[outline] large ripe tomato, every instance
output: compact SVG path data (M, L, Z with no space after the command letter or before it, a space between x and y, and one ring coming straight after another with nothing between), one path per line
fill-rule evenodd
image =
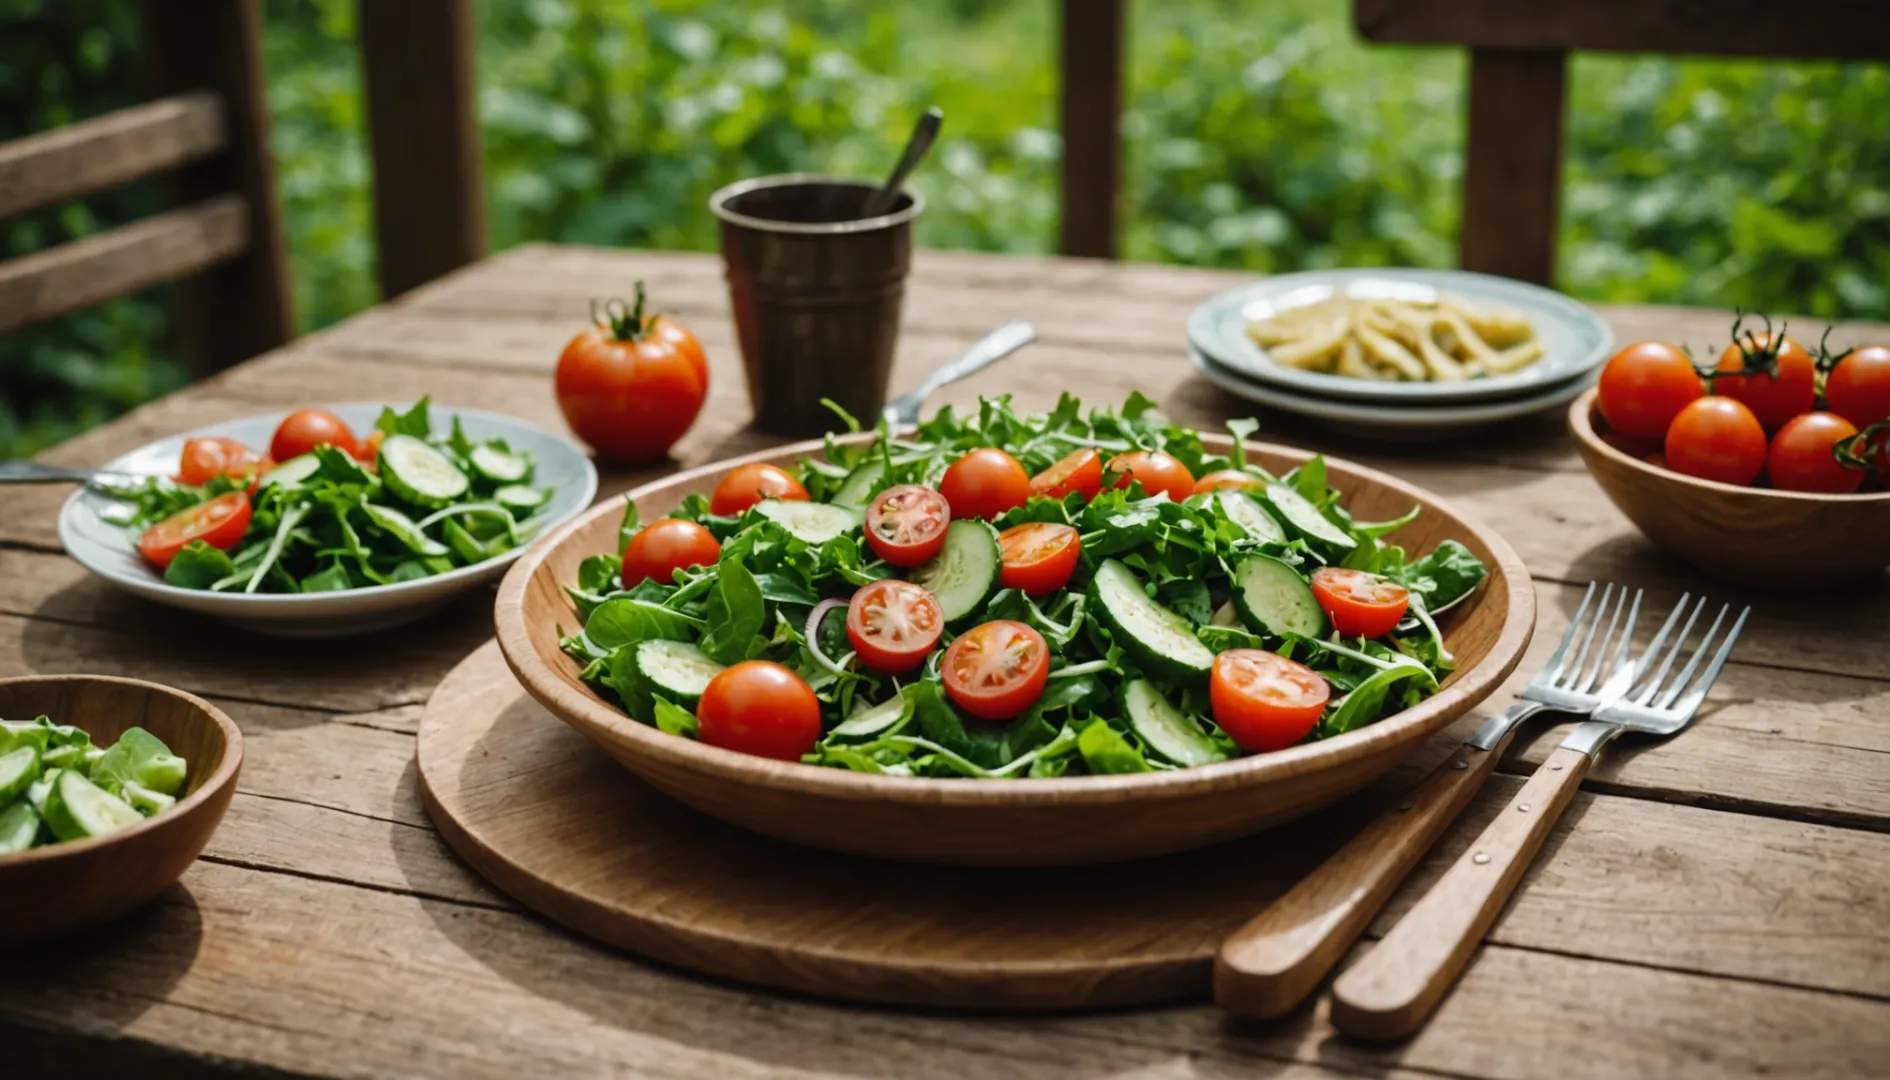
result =
M1030 486L1032 493L1060 500L1073 492L1081 494L1086 501L1092 499L1100 492L1102 485L1102 468L1100 454L1094 448L1082 448L1064 457L1031 479Z
M1299 743L1314 729L1330 697L1330 686L1325 679L1307 667L1262 649L1232 649L1218 654L1210 675L1210 703L1214 721L1244 750L1257 753L1283 749Z
M1409 592L1404 587L1355 569L1326 566L1315 570L1311 576L1311 588L1315 598L1328 615L1334 628L1342 635L1375 638L1388 634L1403 618L1409 605Z
M1133 482L1139 482L1150 497L1165 492L1172 501L1180 502L1194 493L1196 481L1187 467L1170 455L1160 452L1137 451L1118 455L1111 459L1107 466L1112 488L1125 489Z
M321 445L329 445L351 456L357 453L356 437L346 423L332 413L317 409L305 409L293 413L284 419L275 432L271 443L270 454L278 462L284 462L311 451Z
M989 519L1028 502L1031 492L1030 478L1018 461L1006 452L993 448L980 448L967 453L949 466L938 489L948 502L953 519L978 517Z
M718 482L711 496L710 512L722 516L739 514L765 499L808 501L809 495L805 488L793 475L774 465L763 463L748 463L731 470Z
M1890 346L1874 345L1855 349L1830 371L1825 387L1826 407L1861 429L1890 418Z
M696 523L680 519L666 518L652 523L635 534L627 544L622 557L621 583L626 588L631 588L645 580L654 580L665 585L673 583L675 571L699 565L712 566L720 556L720 544L707 529Z
M1236 469L1222 469L1207 474L1195 482L1194 493L1199 494L1222 490L1259 491L1264 489L1264 482L1250 473Z
M1043 695L1049 668L1049 649L1039 632L1020 622L1001 620L982 624L955 639L947 649L940 667L945 690L955 704L972 715L985 720L1010 720L1025 711Z
M924 588L899 579L883 579L858 589L849 602L846 626L849 641L862 661L872 669L891 674L905 673L919 666L936 646L944 628L944 617L936 598Z
M1865 474L1864 469L1847 467L1837 459L1835 445L1858 434L1859 429L1846 418L1830 412L1810 412L1791 419L1773 436L1766 458L1766 470L1773 487L1782 490L1824 493L1852 493L1861 485Z
M180 551L192 541L201 540L213 547L227 551L237 545L244 537L252 516L252 507L247 494L241 491L228 493L181 511L150 526L139 540L138 547L142 555L160 570L166 569Z
M1765 432L1749 407L1729 397L1713 396L1700 398L1682 409L1669 428L1665 443L1666 467L1684 474L1735 485L1750 485L1765 466L1767 443Z
M701 409L708 387L708 369L702 347L686 329L663 315L644 313L645 289L639 281L634 309L615 301L593 325L574 337L561 354L555 376L556 393L562 412L573 431L603 457L632 463L662 458L691 425Z
M1006 529L998 537L1001 560L1000 580L1002 587L1018 589L1033 597L1053 593L1067 584L1078 564L1081 546L1079 532L1069 525L1057 523L1029 522Z
M209 436L189 439L183 447L177 479L179 483L191 486L201 486L218 476L228 475L239 479L253 478L274 465L267 455L235 440L217 436Z
M937 556L944 544L951 515L950 507L943 494L922 485L908 484L891 488L874 497L865 514L865 533L869 546L879 557L892 565L904 568L917 567Z
M1737 400L1748 407L1767 433L1776 430L1793 417L1812 410L1816 395L1816 365L1810 354L1796 342L1780 333L1749 331L1742 340L1735 325L1735 342L1724 350L1713 378L1714 394ZM1729 375L1720 373L1747 371L1755 374Z
M1627 346L1615 354L1605 366L1599 380L1598 405L1610 428L1632 438L1658 440L1664 437L1673 419L1687 404L1704 395L1704 385L1689 357L1675 346L1657 342L1641 342Z
M779 664L762 660L749 660L735 664L712 678L697 705L698 737L704 744L773 759L795 761L811 750L822 734L820 703L812 689L795 672Z

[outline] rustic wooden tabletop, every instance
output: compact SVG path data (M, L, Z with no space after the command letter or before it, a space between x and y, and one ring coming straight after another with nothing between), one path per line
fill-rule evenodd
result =
M883 1011L811 1001L703 979L593 946L529 914L471 874L437 837L416 794L412 736L422 703L449 668L491 635L490 592L412 627L361 639L291 644L250 635L114 593L60 553L53 522L63 489L13 489L0 502L0 675L94 671L157 680L210 696L245 729L249 756L232 809L200 862L153 906L87 939L0 955L0 1076L65 1075L132 1064L160 1076L243 1070L264 1075L442 1077L562 1075L955 1077L1444 1075L1457 1077L1874 1076L1890 1066L1890 577L1823 597L1756 596L1753 622L1698 724L1669 744L1622 747L1602 760L1456 991L1420 1036L1387 1048L1337 1037L1319 1005L1272 1026L1233 1022L1208 1003L1103 1015L985 1018ZM503 411L561 430L548 372L594 297L628 292L638 277L704 340L713 370L710 401L676 458L694 465L770 444L752 430L717 258L534 246L513 250L172 396L47 452L47 460L88 465L180 428L311 402L418 398ZM1034 319L1041 342L939 397L942 403L1008 390L1026 407L1048 407L1065 387L1104 401L1141 389L1179 420L1207 427L1252 410L1196 377L1180 351L1186 311L1240 275L1165 267L927 252L916 257L894 385L903 388L1007 317ZM1396 448L1342 440L1269 416L1265 436L1357 458L1439 492L1507 537L1536 576L1541 624L1512 690L1543 662L1589 579L1644 585L1661 608L1687 589L1732 597L1646 544L1585 475L1556 413L1448 444ZM1482 796L1372 929L1381 934L1504 803L1560 733L1531 728ZM1718 311L1604 308L1618 338L1723 343L1730 317ZM1407 782L1503 699L1494 699L1386 784ZM604 475L606 494L662 474L671 467ZM1890 340L1890 327L1850 325L1833 340Z

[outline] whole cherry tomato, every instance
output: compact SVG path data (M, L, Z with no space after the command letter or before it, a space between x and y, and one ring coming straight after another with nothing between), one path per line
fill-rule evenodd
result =
M943 494L922 485L908 484L891 488L875 496L865 512L864 524L867 542L875 554L892 565L904 568L917 567L937 556L944 544L951 517L950 507Z
M378 471L378 458L381 445L385 438L384 431L377 429L368 434L365 438L358 439L355 455L358 461L371 472Z
M201 540L213 547L224 550L232 548L243 539L252 516L252 506L245 492L233 491L181 511L150 526L137 542L141 554L160 570L166 569L184 547L196 540Z
M180 484L200 487L216 477L227 475L237 479L254 478L275 464L267 455L235 440L217 436L207 436L189 439L183 447L177 479Z
M1259 649L1232 649L1218 654L1210 673L1210 706L1215 722L1244 750L1257 753L1283 749L1301 742L1315 727L1330 697L1330 685L1321 675L1296 662Z
M1388 634L1404 618L1409 602L1409 591L1402 586L1356 569L1325 566L1314 570L1311 576L1311 588L1317 601L1326 612L1333 626L1341 635L1374 638Z
M304 409L291 414L282 421L275 432L271 443L270 454L276 462L284 462L311 451L321 445L328 445L351 456L358 452L356 438L346 423L332 413L318 409Z
M1010 720L1025 711L1043 695L1049 669L1049 648L1040 633L1023 623L1005 620L984 623L957 637L945 652L940 669L946 693L956 705L977 718L989 720Z
M1733 344L1724 350L1712 381L1714 393L1746 404L1766 432L1775 431L1791 418L1812 410L1816 395L1816 365L1810 354L1795 341L1769 328L1764 332L1748 331L1742 341L1735 323ZM1745 371L1753 374L1724 374Z
M708 387L708 369L702 348L691 333L664 315L644 313L645 289L639 281L634 309L617 300L606 306L603 317L570 341L559 359L555 379L556 396L568 424L577 435L605 458L634 462L661 459L692 424L702 406Z
M695 522L665 517L639 530L627 543L622 558L621 581L624 588L631 588L645 580L654 580L663 585L673 584L675 571L695 566L713 566L720 556L720 544L707 529Z
M954 519L977 517L991 519L1027 502L1031 493L1030 478L1018 461L1001 449L981 448L970 451L949 466L939 486L940 491L947 501Z
M1100 454L1094 448L1082 448L1064 457L1031 479L1030 486L1032 493L1060 500L1073 492L1081 494L1086 501L1092 499L1100 492L1102 485L1102 468Z
M1763 429L1751 410L1733 398L1713 396L1700 398L1682 409L1668 429L1665 445L1666 467L1684 474L1735 485L1749 485L1764 468L1768 443Z
M1081 546L1079 532L1074 528L1062 523L1029 522L1008 528L999 534L998 541L1001 559L1000 582L1004 588L1016 588L1033 597L1046 595L1065 587L1077 567Z
M1766 470L1773 487L1782 490L1824 493L1852 493L1861 485L1866 472L1861 468L1847 467L1838 460L1835 451L1836 444L1857 435L1859 429L1846 418L1830 412L1809 412L1789 420L1772 438L1766 460Z
M773 759L795 761L812 749L822 733L820 704L814 692L793 670L766 660L749 660L735 664L711 678L697 706L698 738L704 744Z
M1682 408L1705 393L1701 378L1688 357L1672 345L1656 342L1641 342L1624 347L1609 360L1599 379L1598 406L1611 429L1636 439L1663 440L1672 421Z
M763 463L749 463L730 470L717 484L711 497L710 511L720 517L739 514L765 499L808 501L809 495L805 488L793 475L774 465Z
M897 675L917 668L936 646L944 628L944 617L936 598L923 587L898 579L882 579L857 590L849 602L846 627L849 641L861 660L872 669Z
M1172 456L1162 452L1136 451L1118 455L1110 460L1106 469L1111 479L1110 487L1118 489L1126 488L1133 482L1139 482L1150 497L1165 492L1171 500L1179 502L1194 494L1196 481L1186 466Z
M1826 407L1861 429L1890 418L1890 346L1874 345L1856 349L1840 360L1830 372L1825 387Z
M1195 483L1194 493L1199 494L1222 490L1259 491L1264 489L1264 482L1250 473L1236 469L1224 469L1206 474Z

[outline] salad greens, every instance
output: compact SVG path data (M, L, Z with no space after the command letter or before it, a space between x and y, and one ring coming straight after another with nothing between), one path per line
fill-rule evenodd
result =
M983 400L974 416L945 407L910 435L894 436L884 425L869 445L842 445L830 436L824 459L803 458L797 474L814 502L858 507L896 483L938 486L947 466L972 448L1002 447L1035 475L1076 449L1164 451L1199 476L1218 469L1241 469L1260 483L1260 491L1149 497L1139 483L1085 498L1036 496L990 523L999 530L1032 520L1069 524L1080 533L1081 562L1068 587L1035 599L990 581L970 618L956 620L923 667L899 678L864 668L850 650L843 605L812 620L816 606L878 579L906 574L875 557L857 523L835 535L801 529L764 503L737 516L715 516L704 495L690 495L672 515L704 525L722 545L718 564L622 588L617 555L586 558L568 590L584 625L562 641L588 683L640 720L682 737L695 736L694 697L720 667L757 657L797 671L821 701L824 734L804 762L877 774L980 778L1132 773L1201 765L1243 753L1212 720L1203 663L1227 648L1264 648L1309 666L1331 683L1332 697L1309 739L1325 739L1378 721L1433 693L1454 664L1433 614L1468 595L1486 575L1475 555L1453 540L1416 559L1384 539L1418 513L1387 522L1355 522L1328 483L1322 457L1278 478L1246 459L1244 441L1258 423L1236 420L1231 458L1209 453L1196 431L1165 421L1139 393L1119 407L1089 410L1067 393L1048 415L1019 415L1006 398ZM1009 723L980 722L955 708L942 688L938 661L953 633L997 618L1024 622L1041 633L1053 654L1046 689L1037 702ZM1277 604L1278 585L1291 595L1322 564L1362 569L1410 590L1409 616L1380 639L1341 638L1316 608L1298 613ZM619 547L639 529L634 503L626 508ZM1115 610L1125 604L1162 613L1152 623Z
M142 727L129 728L110 748L94 746L86 732L42 716L31 722L0 721L0 855L63 841L71 841L113 832L169 810L186 783L187 763Z
M225 551L198 538L185 545L162 572L166 583L188 589L235 592L312 593L386 585L428 577L490 559L525 544L543 523L537 516L550 500L551 491L531 485L534 463L528 451L513 449L502 440L472 441L456 417L444 432L434 429L425 397L404 413L385 408L375 424L381 439L376 459L366 463L339 449L323 445L261 473L250 492L251 515L239 541ZM219 475L200 487L154 477L139 487L110 490L126 507L118 519L135 533L248 485L246 480Z

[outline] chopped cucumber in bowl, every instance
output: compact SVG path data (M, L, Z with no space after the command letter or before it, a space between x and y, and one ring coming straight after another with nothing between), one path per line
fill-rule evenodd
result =
M0 746L11 747L0 755L0 856L50 844L87 839L115 832L169 811L185 789L189 765L152 734L140 727L129 728L110 747L94 747L84 732L74 727L55 725L45 716L30 722L0 721Z

